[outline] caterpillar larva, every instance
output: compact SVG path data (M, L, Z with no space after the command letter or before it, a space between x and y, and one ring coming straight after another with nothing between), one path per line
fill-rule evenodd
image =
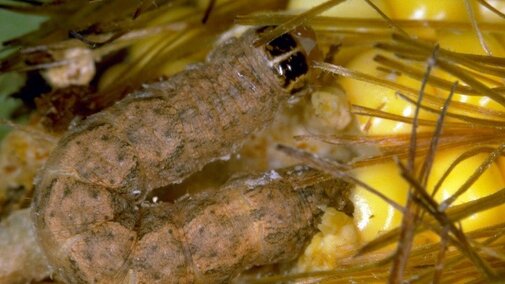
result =
M271 122L279 106L305 87L309 69L307 55L315 44L314 38L305 38L303 47L296 38L300 31L285 34L262 47L254 48L252 42L263 29L247 31L241 38L229 40L217 48L207 62L180 73L162 82L148 85L107 109L90 117L62 138L38 177L32 211L39 240L49 260L63 280L73 283L97 282L104 283L121 282L127 278L135 282L197 282L226 280L252 265L269 263L284 259L292 259L312 232L318 205L325 204L323 191L294 191L281 184L274 191L268 183L266 189L251 192L235 182L225 187L235 189L225 190L212 197L184 201L175 205L161 204L147 206L144 199L151 190L181 181L210 162L234 152L249 134L263 128ZM234 241L244 247L230 247ZM271 248L267 246L279 246L280 250Z

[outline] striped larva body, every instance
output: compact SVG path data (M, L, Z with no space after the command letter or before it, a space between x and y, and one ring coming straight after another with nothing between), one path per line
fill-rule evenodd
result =
M97 282L104 283L123 282L126 277L135 282L197 282L209 280L222 281L250 266L283 260L277 255L254 259L249 255L250 251L237 251L236 260L210 269L200 263L199 252L204 247L196 244L200 240L191 240L196 232L191 231L200 213L210 201L205 201L172 206L164 204L146 208L144 199L151 190L181 181L210 162L234 152L249 134L262 129L271 122L278 108L294 93L304 86L308 70L307 55L291 34L286 34L257 49L251 44L257 37L257 31L249 31L241 38L228 41L216 49L208 62L178 74L165 81L148 85L107 109L90 117L79 126L66 134L61 140L38 177L33 205L33 217L40 243L56 272L63 280L74 283ZM306 239L312 231L314 213L306 213L302 218L288 221L306 222L299 226L293 225L294 234L300 241ZM311 208L321 204L322 198L315 198L315 203L309 206L303 197L300 202ZM267 246L269 238L263 235L256 246ZM226 234L223 226L215 228L222 233L219 238L237 237ZM252 199L241 193L237 197L247 204ZM154 258L156 268L149 265L153 253L162 253ZM205 234L220 233L206 231L206 224L198 223ZM290 245L294 240L289 239L274 245ZM224 214L234 215L232 205ZM278 235L286 234L280 225ZM230 225L239 222L230 217ZM210 239L206 246L215 246ZM225 195L220 195L221 199L228 200Z

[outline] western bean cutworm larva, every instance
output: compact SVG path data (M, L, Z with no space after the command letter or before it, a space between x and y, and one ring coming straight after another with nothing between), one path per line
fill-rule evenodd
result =
M247 31L242 37L230 39L216 48L207 62L182 72L164 81L148 85L107 109L88 118L61 139L38 178L33 206L33 216L40 243L59 276L69 282L121 282L127 278L136 282L186 282L223 281L254 265L270 263L295 257L314 230L315 221L320 213L316 206L327 204L328 195L322 190L294 190L288 178L247 187L247 180L228 184L214 196L197 197L171 205L164 203L146 206L145 197L153 189L180 182L206 164L234 152L250 134L263 128L271 122L280 105L305 88L309 70L308 54L316 41L312 38L310 44L301 45L296 35L306 34L296 30L257 48L251 44L265 28Z

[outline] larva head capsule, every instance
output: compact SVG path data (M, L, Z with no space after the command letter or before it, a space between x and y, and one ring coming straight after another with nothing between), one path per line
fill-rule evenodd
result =
M294 94L304 89L307 85L309 75L311 60L318 55L319 50L317 49L315 35L313 30L305 26L299 26L293 31L284 34L274 39L263 46L265 53L274 72L279 79L283 88L287 90L290 94ZM257 29L257 33L260 34L274 27L268 26Z

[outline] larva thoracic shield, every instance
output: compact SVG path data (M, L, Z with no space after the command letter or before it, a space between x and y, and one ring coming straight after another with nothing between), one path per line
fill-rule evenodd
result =
M208 62L180 73L165 81L149 85L105 110L88 118L78 127L68 132L61 140L38 177L33 205L33 217L40 243L59 276L67 282L99 282L112 283L129 275L138 282L199 281L223 279L214 275L216 269L228 277L258 262L247 255L237 256L242 262L218 266L210 271L202 272L194 256L193 243L186 243L189 237L182 227L186 221L172 224L161 205L146 208L144 199L151 190L181 181L210 162L235 151L249 134L263 128L271 122L277 110L292 94L304 88L309 67L307 53L292 34L286 34L257 49L252 44L261 30L250 30L240 38L230 40L217 48ZM181 260L160 260L160 266L154 271L148 269L145 262L139 260L143 255L147 258L154 245L170 247L177 251L165 256ZM309 215L297 222L306 222L301 228L313 227L313 218ZM197 216L201 207L189 205L188 216ZM294 234L305 240L310 230ZM168 229L163 225L151 227L145 224L168 224ZM267 245L269 240L259 240L261 245ZM273 262L280 257L265 257Z

